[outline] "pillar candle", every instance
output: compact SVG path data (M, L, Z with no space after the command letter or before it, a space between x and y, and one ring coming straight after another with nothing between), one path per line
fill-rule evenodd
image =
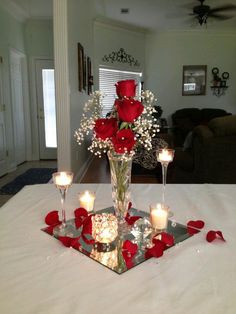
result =
M81 207L85 209L89 212L93 211L95 198L95 193L90 191L86 191L84 192L79 194L79 198L80 206Z
M150 208L150 217L151 223L153 228L157 230L163 230L167 228L168 220L168 207L163 205L164 204L157 204L155 205L151 205Z

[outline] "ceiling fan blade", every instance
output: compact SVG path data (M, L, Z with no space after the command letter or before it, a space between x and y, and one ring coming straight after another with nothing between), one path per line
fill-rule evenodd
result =
M225 11L236 10L236 5L232 5L228 4L230 5L226 5L219 7L215 7L217 8L210 9L209 13L223 12Z
M210 17L220 20L225 20L235 17L231 15L225 16L227 15L213 14L209 14L208 17Z

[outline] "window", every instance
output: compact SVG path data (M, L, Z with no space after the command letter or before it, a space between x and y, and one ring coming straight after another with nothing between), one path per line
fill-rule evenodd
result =
M56 126L56 122L55 101L55 94L54 73L54 69L43 69L42 71L43 89L43 101L44 105L45 127L45 139L46 147L51 148L55 148L57 147Z
M102 115L105 117L108 112L110 112L114 104L115 99L117 98L115 85L119 80L133 79L137 82L137 86L136 93L138 97L141 93L141 81L142 73L138 72L121 71L112 69L99 68L99 90L103 92L105 94L105 98L103 100L103 110Z

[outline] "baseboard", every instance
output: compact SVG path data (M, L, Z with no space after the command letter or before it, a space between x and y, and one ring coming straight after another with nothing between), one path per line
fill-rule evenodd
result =
M89 167L92 161L94 156L92 155L91 154L87 160L76 174L74 178L74 182L76 182L80 183L82 178L83 178Z

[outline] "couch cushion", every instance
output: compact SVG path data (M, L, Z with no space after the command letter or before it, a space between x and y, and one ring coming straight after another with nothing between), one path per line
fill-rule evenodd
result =
M182 109L176 110L176 111L172 116L173 121L174 125L176 123L175 119L189 119L193 121L195 125L200 121L201 116L200 109L196 108L184 108Z
M201 124L206 124L211 120L215 118L225 116L229 114L224 110L222 109L207 108L203 108L202 110L201 108Z
M211 129L215 136L224 136L229 135L236 134L236 115L228 115L230 116L221 117L213 119L209 122L208 127Z

